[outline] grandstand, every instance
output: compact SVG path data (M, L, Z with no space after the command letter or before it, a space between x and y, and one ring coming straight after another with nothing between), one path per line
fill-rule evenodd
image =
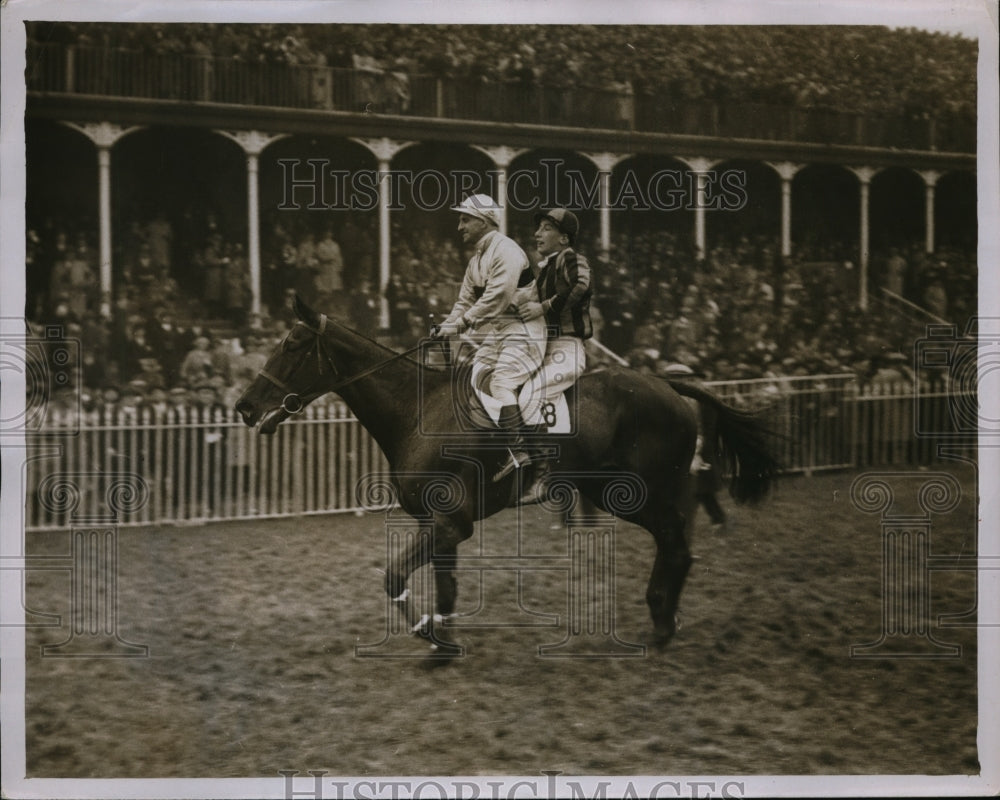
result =
M600 339L640 367L684 360L719 380L846 371L864 374L886 353L908 348L927 314L962 326L976 308L975 117L976 42L958 36L870 27L315 25L29 23L27 87L28 248L27 317L36 324L57 322L112 359L83 365L76 378L95 399L111 388L194 390L212 379L219 398L287 325L287 293L297 289L360 327L404 347L426 332L430 316L450 306L465 262L446 209L473 186L508 194L506 229L529 250L533 206L544 201L574 206L584 223L581 247L597 265ZM181 363L203 335L216 359L197 383L181 378ZM380 171L400 176L388 193L355 180ZM905 324L886 326L886 289L900 299L891 309Z

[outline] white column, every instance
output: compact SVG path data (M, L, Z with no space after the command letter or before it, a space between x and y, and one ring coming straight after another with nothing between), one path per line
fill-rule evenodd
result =
M870 183L873 177L879 171L871 167L864 166L851 168L858 178L860 183L860 219L859 264L859 307L863 310L867 310L868 304L868 295L869 241L869 205Z
M379 283L380 325L383 329L388 328L390 321L389 309L386 294L391 275L390 250L390 216L389 209L392 199L390 195L391 189L389 171L392 158L403 149L416 143L392 140L386 137L374 139L351 138L373 152L378 161L379 183Z
M925 183L925 250L926 254L933 254L935 247L935 220L934 216L935 206L935 190L936 184L942 173L932 170L919 172Z
M599 183L600 245L602 251L606 253L611 249L611 216L610 181L614 166L630 156L608 152L591 153L583 152L584 156L594 163L598 170Z
M788 258L791 254L791 207L792 181L795 175L805 165L789 162L764 162L776 171L781 179L781 257Z
M126 128L106 122L80 124L72 122L64 122L64 124L82 133L94 142L98 150L99 214L99 267L101 296L100 309L101 315L106 318L111 317L112 301L112 243L111 220L111 184L110 179L111 157L111 147L122 137L141 128L137 126Z
M508 229L507 220L507 185L508 169L514 158L527 151L524 149L518 149L503 145L499 146L482 146L473 144L472 147L487 155L494 163L498 175L497 184L497 195L496 200L500 206L500 232L506 234ZM463 198L456 198L460 201Z
M704 260L706 253L706 236L705 213L706 196L708 190L707 173L719 161L702 157L681 157L680 160L687 164L696 177L696 183L694 203L695 217L695 236L696 256L697 260Z
M99 240L100 308L101 315L106 318L110 317L112 301L112 244L111 221L111 196L110 179L111 157L110 146L98 144L99 192Z
M248 237L247 248L251 294L251 315L255 316L260 315L261 277L260 237L259 222L259 157L263 150L271 143L289 135L279 134L271 136L255 131L218 131L218 132L239 144L246 154L247 172L247 193Z

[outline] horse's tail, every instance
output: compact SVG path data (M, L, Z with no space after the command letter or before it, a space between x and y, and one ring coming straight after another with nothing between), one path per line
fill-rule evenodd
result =
M748 412L732 407L712 392L694 383L665 379L678 394L696 400L700 405L705 452L719 452L730 477L730 493L738 503L752 503L761 500L768 492L781 467L771 448L778 436L766 421L766 412Z

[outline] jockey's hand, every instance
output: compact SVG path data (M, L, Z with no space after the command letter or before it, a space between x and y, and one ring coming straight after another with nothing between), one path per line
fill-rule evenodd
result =
M466 327L460 323L441 323L433 326L430 331L430 338L435 339L442 339L459 335Z
M542 316L545 312L541 303L533 301L529 301L521 304L518 308L519 318L524 322L529 322Z

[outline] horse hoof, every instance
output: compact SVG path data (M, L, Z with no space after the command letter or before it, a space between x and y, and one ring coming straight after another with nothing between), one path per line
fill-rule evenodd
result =
M425 658L422 665L425 669L436 669L450 664L458 658L464 655L464 649L462 646L448 642L437 642L430 645L431 651Z
M664 652L675 635L675 631L654 631L643 637L643 643L656 652Z

